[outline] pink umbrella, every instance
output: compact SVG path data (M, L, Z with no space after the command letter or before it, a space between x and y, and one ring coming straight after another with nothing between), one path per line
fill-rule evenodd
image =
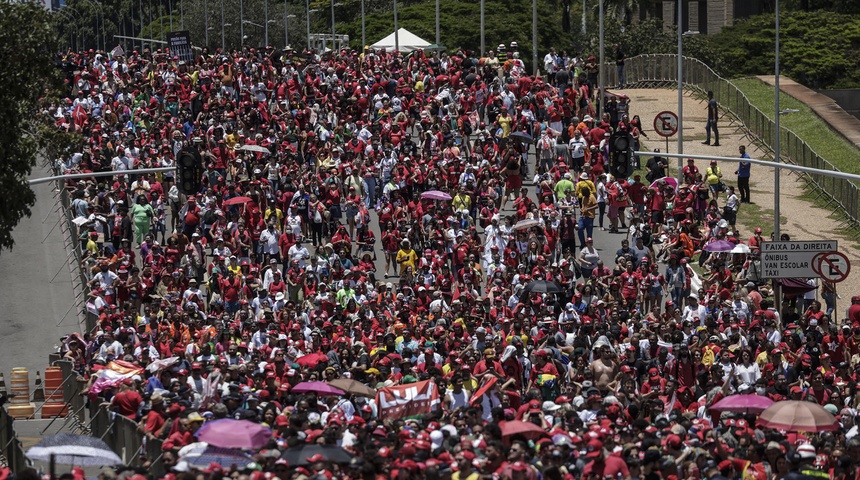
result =
M777 402L762 412L757 422L759 426L792 432L809 432L836 431L840 425L835 417L818 404L806 401L789 400Z
M452 199L451 195L441 191L436 190L432 190L422 193L421 196L422 198L434 200L450 200Z
M770 398L758 395L732 395L722 399L712 406L711 409L718 412L732 412L748 414L760 414L774 403Z
M340 396L346 394L341 390L331 386L324 382L316 381L310 382L301 382L291 389L291 392L296 393L310 393L312 392L322 396Z
M667 176L660 179L655 180L650 186L650 188L656 188L660 182L670 185L673 189L677 190L678 186L677 178Z
M716 240L709 243L704 246L703 250L710 252L728 252L732 250L736 245L733 243L726 240Z
M198 440L219 447L227 448L258 449L264 447L272 437L272 431L265 426L245 420L236 420L228 418L205 423L198 431L196 435Z

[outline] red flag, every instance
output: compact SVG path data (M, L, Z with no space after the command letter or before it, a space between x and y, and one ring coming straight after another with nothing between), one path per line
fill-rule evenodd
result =
M79 104L74 108L72 115L73 120L75 124L79 127L83 127L88 119L88 115L84 108Z
M498 377L494 376L484 377L489 379L483 383L483 384L472 396L470 400L470 405L474 405L480 402L481 396L488 392L498 381Z
M379 408L379 417L397 419L429 413L441 402L437 387L432 380L388 387L377 390L376 401Z

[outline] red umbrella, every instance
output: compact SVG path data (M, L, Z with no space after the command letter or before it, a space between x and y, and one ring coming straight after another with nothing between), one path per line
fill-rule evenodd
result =
M789 400L777 402L762 412L757 422L759 426L792 432L809 432L836 431L840 425L837 419L818 404L806 401L797 401Z
M311 353L295 359L295 363L296 363L303 367L313 368L320 364L320 363L327 362L329 359L327 355L320 353Z
M229 199L223 202L223 206L226 206L242 204L247 203L252 201L252 199L248 197L242 196L238 196Z
M511 421L501 422L500 426L501 426L502 437L508 439L513 436L518 435L522 436L530 440L534 440L543 436L547 436L548 434L544 429L532 423L516 420Z

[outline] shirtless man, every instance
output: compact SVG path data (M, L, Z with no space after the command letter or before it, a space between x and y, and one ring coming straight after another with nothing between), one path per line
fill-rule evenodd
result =
M609 346L602 346L599 352L595 352L596 356L600 356L591 365L595 387L602 392L611 390L610 383L613 382L616 376L618 367L612 358L613 353Z

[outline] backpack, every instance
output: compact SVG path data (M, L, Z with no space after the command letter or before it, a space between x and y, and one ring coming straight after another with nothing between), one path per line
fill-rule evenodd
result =
M473 130L470 122L465 116L462 120L462 126L464 134L468 136L472 134Z

